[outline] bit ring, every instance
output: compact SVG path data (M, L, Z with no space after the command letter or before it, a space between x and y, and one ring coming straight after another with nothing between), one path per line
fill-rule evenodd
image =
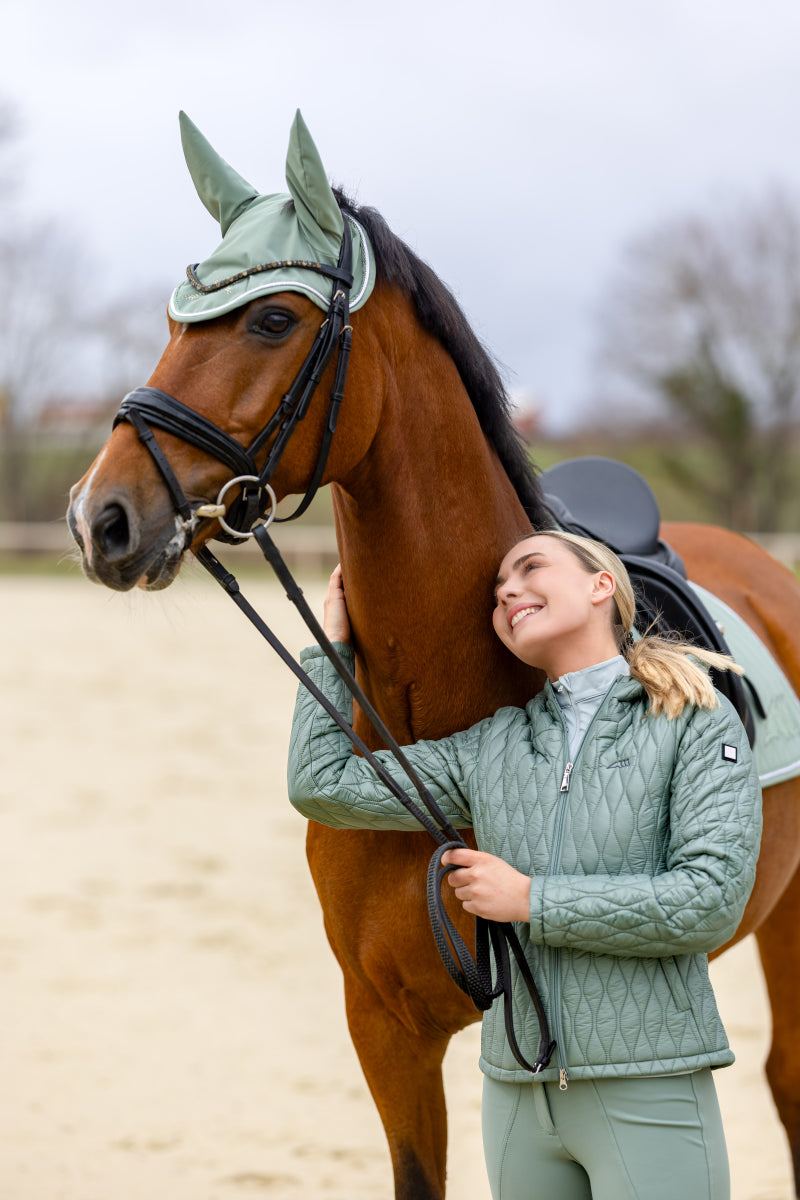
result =
M254 527L258 524L268 527L274 519L277 506L277 499L274 491L268 483L263 483L256 475L242 475L229 480L221 489L217 498L216 506L221 506L226 492L234 485L250 482L257 483L260 491L266 492L270 501L270 509L264 518L260 518L254 523ZM249 531L243 531L232 528L226 521L223 516L216 516L219 523L226 532L233 536L243 540L254 536L253 528Z

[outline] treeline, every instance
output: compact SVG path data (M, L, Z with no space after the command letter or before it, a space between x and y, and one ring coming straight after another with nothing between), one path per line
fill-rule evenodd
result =
M747 532L797 532L800 528L800 437L796 437L788 455L791 482L771 524L760 523L757 514L766 508L765 498L756 491L750 495L752 519L740 525L731 519L735 503L728 494L718 466L719 449L713 443L688 440L659 430L627 437L599 431L556 439L540 439L529 448L532 460L541 471L568 458L595 454L618 459L639 470L656 493L664 519L717 524ZM0 489L0 521L54 522L64 518L70 486L82 476L107 436L115 404L108 406L108 421L99 423L95 430L69 443L55 435L29 435L18 457L19 483L12 507L4 501L5 489ZM326 524L333 520L327 490L319 496L306 519L309 523Z
M800 432L793 436L785 457L788 481L777 507L765 474L743 487L744 497L730 480L727 468L720 469L720 447L711 439L678 435L673 432L652 430L623 436L602 431L540 442L530 448L531 458L541 471L568 458L599 455L623 461L641 473L655 492L664 520L700 522L752 533L800 532ZM766 446L753 448L766 455Z
M603 454L632 464L650 481L667 519L706 521L746 532L800 531L800 199L775 187L755 198L672 218L637 237L619 256L617 268L595 309L596 368L586 390L594 397L580 432L554 443L533 434L531 455L541 467L577 455ZM0 290L0 521L52 521L64 513L70 484L80 476L106 438L115 407L125 392L148 377L165 343L164 287L101 300L80 247L56 222L28 222L8 153L17 135L12 114L0 107L0 274L7 285Z

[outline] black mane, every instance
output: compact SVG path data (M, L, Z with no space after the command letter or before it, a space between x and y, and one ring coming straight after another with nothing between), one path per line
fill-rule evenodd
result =
M551 527L553 522L545 504L537 474L511 421L511 404L497 366L471 328L455 297L429 266L392 232L380 214L372 208L356 206L337 190L336 195L341 207L364 227L374 249L379 277L402 290L412 299L423 327L439 340L454 362L473 405L483 432L493 447L534 527L538 529Z

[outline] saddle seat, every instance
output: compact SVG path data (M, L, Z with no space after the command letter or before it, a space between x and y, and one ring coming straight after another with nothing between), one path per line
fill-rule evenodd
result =
M725 654L731 654L719 627L688 582L685 567L677 552L660 538L660 510L654 494L645 479L629 465L606 457L590 456L563 461L539 476L556 527L603 542L619 556L629 572L637 602L635 629L641 634L649 629L667 635L673 632L701 647ZM744 724L752 747L755 740L755 725L749 703L761 706L751 684L749 699L741 677L727 672L710 671L715 687L730 700Z

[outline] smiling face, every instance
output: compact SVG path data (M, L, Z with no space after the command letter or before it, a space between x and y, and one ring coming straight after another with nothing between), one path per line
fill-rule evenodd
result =
M543 534L530 537L513 548L501 563L495 589L496 605L493 616L494 629L505 645L523 662L546 671L550 679L606 660L619 653L613 629L615 580L608 571L591 572L581 562L567 543L556 537Z

